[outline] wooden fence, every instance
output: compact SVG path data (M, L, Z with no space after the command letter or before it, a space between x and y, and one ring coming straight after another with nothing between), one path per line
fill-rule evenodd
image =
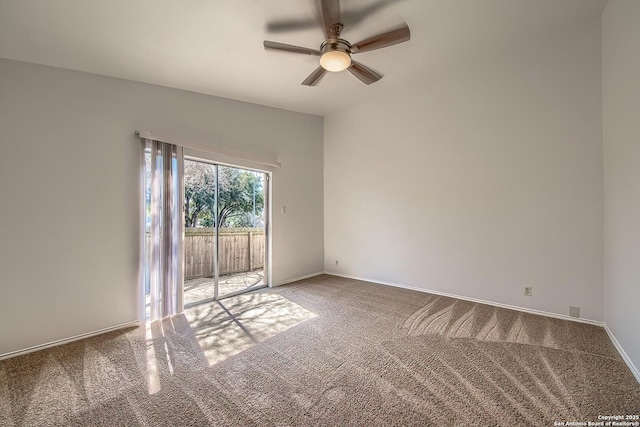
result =
M265 249L265 239L264 228L220 228L219 233L219 275L251 271L264 267ZM214 236L215 228L186 228L184 244L185 262L185 280L213 275Z

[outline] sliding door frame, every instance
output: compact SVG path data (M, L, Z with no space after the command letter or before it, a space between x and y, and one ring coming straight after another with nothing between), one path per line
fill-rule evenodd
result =
M219 224L216 220L214 239L212 265L213 263L214 295L215 296L184 305L187 308L204 303L211 302L239 295L250 291L267 287L272 287L271 260L271 191L272 171L261 168L235 164L216 160L216 156L211 153L198 152L194 153L186 149L183 156L183 161L193 161L212 165L215 169L215 210L217 211L219 188L219 166L227 167L261 173L264 174L265 181L264 196L264 212L265 222L264 226L265 240L264 263L263 271L264 283L260 285L253 286L249 288L233 292L219 296ZM182 190L184 194L184 185Z

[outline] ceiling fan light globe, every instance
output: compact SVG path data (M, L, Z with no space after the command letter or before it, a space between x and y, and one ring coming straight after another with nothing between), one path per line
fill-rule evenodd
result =
M339 50L334 50L323 53L320 59L320 65L326 70L332 72L338 72L343 71L350 67L351 63L351 59L350 55L346 52Z

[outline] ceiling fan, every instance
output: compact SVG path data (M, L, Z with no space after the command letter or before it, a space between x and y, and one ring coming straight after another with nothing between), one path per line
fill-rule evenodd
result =
M356 61L352 60L351 55L370 51L390 46L410 40L410 30L406 22L402 27L373 36L354 44L339 37L344 27L341 21L340 0L320 0L320 10L321 24L326 38L322 43L319 50L264 40L264 48L303 54L320 56L320 66L313 71L301 84L308 86L315 86L327 72L338 72L347 70L357 78L368 85L379 80L384 76Z

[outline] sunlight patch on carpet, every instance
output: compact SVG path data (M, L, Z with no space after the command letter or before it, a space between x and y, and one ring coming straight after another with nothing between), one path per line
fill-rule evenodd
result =
M156 393L160 390L160 381L157 366L157 361L154 348L151 323L146 323L146 362L147 382L148 394L152 395Z
M279 295L266 293L255 293L242 295L194 307L185 311L185 316L193 330L204 355L211 366L248 349L257 343L263 341L316 316L315 314L295 303Z

